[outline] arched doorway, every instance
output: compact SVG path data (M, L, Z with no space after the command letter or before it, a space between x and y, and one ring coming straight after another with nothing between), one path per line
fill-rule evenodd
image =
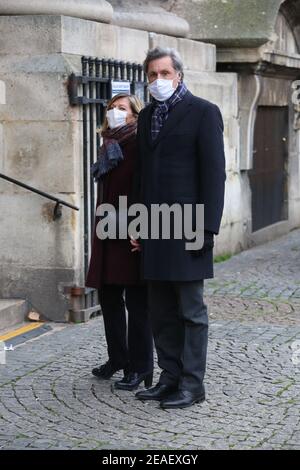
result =
M257 104L253 138L252 157L252 167L248 172L251 192L251 209L252 233L279 222L288 221L289 215L289 155L292 144L289 137L293 126L291 95L292 81L287 70L278 63L276 68L272 69L271 65L266 66L261 75L261 93ZM295 36L284 13L280 11L277 18L275 28L276 39L266 44L263 48L266 53L276 55L279 62L281 57L290 58L299 54Z
M289 114L287 106L259 106L257 111L254 134L253 157L253 168L249 171L249 175L252 198L252 231L254 232L265 227L284 220L288 220L288 148Z

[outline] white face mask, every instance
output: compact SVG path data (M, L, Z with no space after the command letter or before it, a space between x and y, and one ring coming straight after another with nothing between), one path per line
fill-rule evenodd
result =
M171 97L175 90L173 87L173 80L171 79L157 79L152 83L148 85L148 88L150 93L156 100L161 101L165 101L169 98Z
M113 108L109 110L108 110L106 114L107 120L108 120L108 124L110 129L113 129L117 127L124 126L126 123L127 111L120 110L117 108Z

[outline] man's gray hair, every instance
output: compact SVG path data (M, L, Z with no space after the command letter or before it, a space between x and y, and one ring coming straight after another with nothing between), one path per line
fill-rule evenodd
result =
M173 48L165 47L160 47L158 46L154 48L149 50L148 50L145 61L144 60L143 67L145 72L147 73L148 71L149 64L151 61L165 57L170 57L172 61L173 66L176 71L181 73L181 77L182 79L184 75L183 68L183 63L181 58L177 50Z

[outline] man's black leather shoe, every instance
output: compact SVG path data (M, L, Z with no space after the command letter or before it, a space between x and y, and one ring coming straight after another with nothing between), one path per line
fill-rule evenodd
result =
M140 383L144 381L145 387L149 387L152 385L153 373L154 372L148 373L138 373L132 372L126 375L125 374L122 380L115 382L115 387L116 389L133 391L133 390L137 389Z
M135 394L136 398L140 400L154 400L159 401L164 399L177 390L177 386L173 385L168 385L159 383L153 387L148 389L149 390L144 390L140 391Z
M186 390L178 390L178 391L170 395L165 399L161 401L160 406L161 408L166 409L184 408L189 407L196 403L202 403L205 399L205 392L197 393Z

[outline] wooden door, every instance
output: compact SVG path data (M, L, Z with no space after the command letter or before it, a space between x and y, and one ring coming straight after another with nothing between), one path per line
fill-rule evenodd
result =
M288 194L287 175L288 153L288 107L260 106L258 109L255 126L254 144L253 151L253 168L249 173L252 196L252 232L288 218Z

